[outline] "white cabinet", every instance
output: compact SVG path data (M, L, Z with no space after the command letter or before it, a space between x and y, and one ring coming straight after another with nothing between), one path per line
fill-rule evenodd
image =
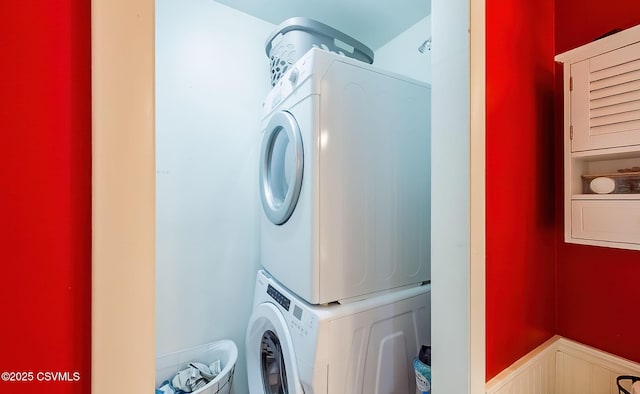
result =
M556 61L563 62L564 90L564 192L565 242L640 250L640 25L556 56Z

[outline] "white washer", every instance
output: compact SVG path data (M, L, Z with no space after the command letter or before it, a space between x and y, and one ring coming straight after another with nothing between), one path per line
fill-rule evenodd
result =
M361 394L415 393L415 379L412 362L422 344L430 345L430 284L391 292L348 304L316 305L309 304L287 290L264 271L260 271L257 277L253 311L246 334L246 351L250 394Z
M288 288L309 302L315 304L352 300L385 290L428 281L430 276L430 85L383 71L365 63L319 49L312 49L294 64L274 87L265 100L260 167L260 188L263 210L261 222L261 264Z

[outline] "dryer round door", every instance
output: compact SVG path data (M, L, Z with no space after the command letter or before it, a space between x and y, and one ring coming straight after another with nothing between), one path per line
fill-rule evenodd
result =
M266 215L273 224L280 225L288 221L294 210L301 190L304 161L302 140L299 127L293 115L286 111L279 111L272 116L263 135L260 162L260 190L263 209Z
M247 375L248 373L249 389L251 394L303 394L304 392L300 383L292 340L283 315L272 303L262 303L255 307L250 319L246 335Z

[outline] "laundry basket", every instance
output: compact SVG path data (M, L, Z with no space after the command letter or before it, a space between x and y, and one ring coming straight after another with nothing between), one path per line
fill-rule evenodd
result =
M267 40L265 50L270 60L271 83L273 87L287 69L313 47L320 48L369 63L373 63L374 54L372 50L359 41L329 26L310 18L294 17L286 20L280 24Z
M231 388L235 367L238 355L237 347L233 341L229 340L222 340L159 356L156 359L156 372L155 383L158 388L164 381L172 379L178 371L188 367L190 362L201 362L208 365L217 360L220 360L222 371L211 381L201 388L193 392L193 394L229 394Z
M626 382L630 388L633 392L633 393L637 392L630 387L636 382L640 381L640 377L637 376L623 375L617 377L616 381L619 392L619 394L632 394L632 392L623 387L623 382Z

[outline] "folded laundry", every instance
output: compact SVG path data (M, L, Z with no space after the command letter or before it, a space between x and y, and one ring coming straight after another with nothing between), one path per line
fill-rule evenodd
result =
M217 376L221 371L221 365L220 360L216 360L209 366L200 362L191 362L188 367L176 373L172 380L163 382L161 386L155 390L155 394L175 394L190 393L203 387Z

